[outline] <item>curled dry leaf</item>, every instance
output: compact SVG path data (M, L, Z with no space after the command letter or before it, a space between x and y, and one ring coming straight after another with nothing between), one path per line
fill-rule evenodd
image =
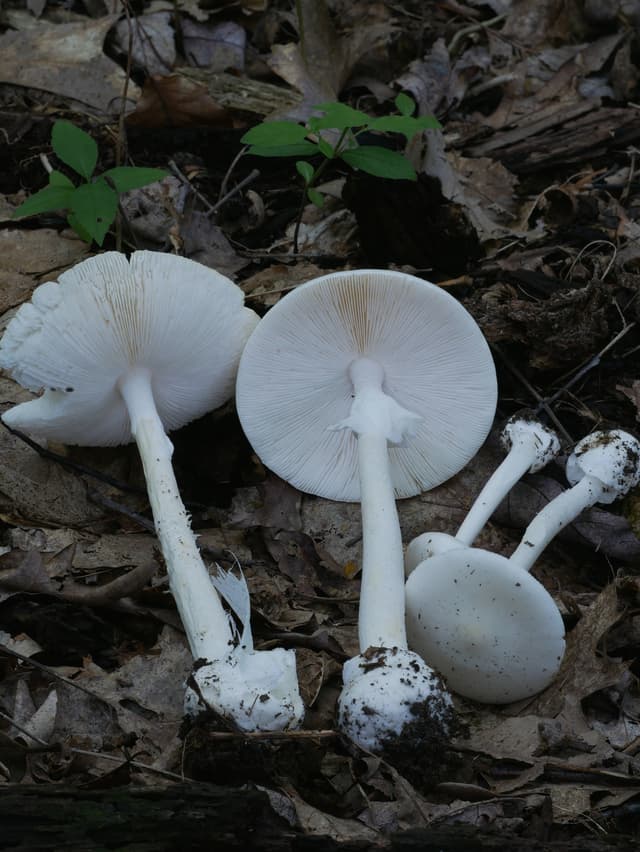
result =
M205 86L179 73L168 76L151 76L146 81L140 98L134 111L127 116L127 122L129 126L144 128L175 127L195 127L202 126L220 128L233 128L233 119L231 114L212 99Z

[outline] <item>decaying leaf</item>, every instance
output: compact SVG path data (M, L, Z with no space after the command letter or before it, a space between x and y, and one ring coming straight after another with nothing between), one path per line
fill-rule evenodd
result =
M123 69L103 53L103 43L107 33L119 17L111 15L95 20L61 24L43 24L33 29L19 32L9 31L0 36L0 81L50 92L86 104L103 115L116 115L120 109L125 80ZM138 90L133 81L128 82L128 97L136 97Z

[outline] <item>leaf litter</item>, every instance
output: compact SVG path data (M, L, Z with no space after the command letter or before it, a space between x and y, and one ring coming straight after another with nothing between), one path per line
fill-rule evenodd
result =
M3 6L0 129L7 142L0 209L10 211L47 179L38 155L46 146L48 122L68 116L100 136L105 168L112 167L116 115L123 109L131 163L175 169L171 178L123 197L131 238L140 246L182 252L239 280L250 305L262 313L298 284L334 267L387 265L418 273L448 288L472 312L494 349L500 384L497 425L518 408L535 407L561 424L565 451L589 430L611 423L633 431L638 418L638 142L636 4L629 0L618 17L602 7L527 0L435 4L299 3L302 29L292 4L230 4L215 10L193 0L177 5L177 17L155 3L134 19L133 71L124 108L122 98L130 25L106 8L95 17L59 17L52 3L27 12ZM300 734L242 738L220 725L185 726L181 701L191 660L152 533L140 465L130 448L108 450L50 447L41 453L4 429L0 433L0 517L3 523L0 581L0 782L5 785L125 788L189 780L253 785L267 794L272 811L296 834L322 836L341 846L386 848L394 836L480 828L512 849L530 841L583 844L575 848L627 848L640 795L638 497L633 494L613 510L592 509L564 531L533 570L561 608L568 632L568 651L558 677L543 694L499 709L455 699L464 726L442 767L390 762L356 750L333 732L342 661L356 652L360 508L302 495L263 469L243 437L230 406L175 434L177 474L206 558L230 568L239 560L250 588L256 648L295 647L308 720ZM398 90L414 95L420 114L437 114L443 127L413 140L407 151L420 175L416 184L382 181L336 168L328 203L304 210L300 256L291 252L291 232L300 200L288 161L260 161L260 174L212 213L221 197L247 177L256 163L238 155L240 135L261 116L307 118L317 103L338 98L372 114L386 114ZM67 234L61 216L16 224L3 215L2 325L37 286L87 255L87 245ZM494 433L469 467L439 488L398 504L405 542L426 529L453 532L501 456ZM561 463L521 481L497 512L478 544L508 556L534 513L564 487ZM4 378L0 390L4 408L29 396ZM65 51L81 33L87 47L70 62ZM16 48L32 60L28 76L17 73Z

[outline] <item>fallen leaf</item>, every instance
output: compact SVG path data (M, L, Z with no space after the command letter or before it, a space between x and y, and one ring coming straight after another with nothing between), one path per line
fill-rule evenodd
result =
M87 243L68 231L61 233L52 229L41 229L31 230L10 228L12 229L0 229L0 251L3 260L0 270L0 315L28 300L36 286L46 280L55 280L60 273L88 256L89 250Z
M43 90L86 104L105 116L119 113L126 77L121 67L103 53L103 41L119 15L111 15L95 20L53 25L44 23L33 29L19 32L9 31L0 36L0 82ZM139 92L135 84L129 80L128 98L136 98Z
M201 127L232 128L233 119L230 113L211 98L205 85L190 79L180 73L167 76L152 76L147 79L135 108L127 117L128 126L145 128L176 127Z

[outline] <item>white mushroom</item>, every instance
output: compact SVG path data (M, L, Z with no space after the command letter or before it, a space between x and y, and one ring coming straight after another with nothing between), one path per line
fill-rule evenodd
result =
M23 305L9 324L0 344L0 364L22 385L34 391L45 388L41 397L8 410L2 417L6 425L67 444L114 445L136 440L142 460L155 526L165 560L171 588L195 659L205 661L195 672L196 687L206 703L244 729L281 728L299 723L302 714L293 653L281 649L257 654L235 649L229 620L198 551L171 465L173 447L166 433L215 408L232 396L240 353L258 317L243 305L243 292L227 278L195 262L165 254L143 251L134 253L130 260L112 251L86 260L61 275L58 283L50 282L37 287L31 302ZM252 683L252 668L271 672L271 682ZM188 696L188 707L195 707L194 696Z
M573 487L552 500L532 521L510 559L478 549L463 547L442 552L418 565L406 582L408 644L444 676L452 690L468 698L487 703L507 703L532 696L546 687L557 673L565 648L563 621L553 600L540 583L528 573L537 558L553 537L585 508L597 502L611 502L626 493L640 481L640 443L628 433L616 431L595 433L579 443L567 464L567 475Z
M564 624L553 598L533 576L505 557L476 548L461 547L432 557L416 567L406 582L407 628L409 646L444 677L450 689L462 696L484 703L509 703L536 694L551 682L557 671L564 654Z
M572 487L558 496L544 507L528 526L521 542L511 558L528 571L553 537L569 524L585 509L597 503L609 504L624 495L640 481L640 442L633 436L621 430L596 431L579 442L567 461L566 474Z
M237 404L242 425L257 454L268 467L300 489L333 500L361 500L363 525L363 552L359 631L360 655L346 664L338 720L343 732L368 749L379 750L428 707L435 731L444 732L450 700L435 675L418 657L407 650L404 601L402 544L395 497L409 497L438 484L457 472L476 452L490 428L496 401L495 372L488 348L475 322L458 302L438 287L402 273L371 270L356 270L325 275L298 288L274 307L261 322L245 348L238 373Z
M436 554L461 546L470 546L476 538L497 507L515 484L526 472L535 473L548 464L561 450L557 434L533 417L518 414L509 419L501 434L501 442L508 451L507 455L483 487L454 537L441 533L424 533L412 540L406 549L405 558L405 571L408 576L418 564Z

